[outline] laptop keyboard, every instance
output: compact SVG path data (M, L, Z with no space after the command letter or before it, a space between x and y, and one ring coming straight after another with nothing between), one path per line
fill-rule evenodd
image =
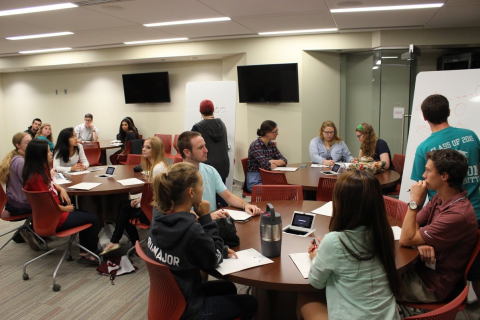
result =
M308 232L294 230L292 229L287 229L286 232L289 233L297 235L304 235L308 233Z

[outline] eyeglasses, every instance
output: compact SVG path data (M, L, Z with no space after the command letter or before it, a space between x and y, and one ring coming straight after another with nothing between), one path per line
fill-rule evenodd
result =
M328 135L330 135L334 134L334 131L324 131L322 132Z
M271 133L278 134L279 130L278 128L277 130L273 131L271 131Z
M356 135L357 138L359 138L364 134L359 134L361 135Z

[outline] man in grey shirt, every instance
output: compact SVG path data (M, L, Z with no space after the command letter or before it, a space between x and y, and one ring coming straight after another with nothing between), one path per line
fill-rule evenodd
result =
M98 128L93 125L93 115L89 113L88 112L85 116L84 120L84 124L77 125L75 128L75 132L77 136L78 140L85 141L97 141L98 139Z

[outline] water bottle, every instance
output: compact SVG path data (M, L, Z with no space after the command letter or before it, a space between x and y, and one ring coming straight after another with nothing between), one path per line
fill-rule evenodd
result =
M282 234L282 221L280 213L275 213L274 206L268 202L266 211L261 216L260 230L261 246L262 254L267 257L271 258L275 257L280 256L281 252Z

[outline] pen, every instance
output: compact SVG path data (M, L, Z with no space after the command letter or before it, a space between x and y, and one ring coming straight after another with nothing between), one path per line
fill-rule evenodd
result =
M318 245L316 243L315 239L312 239L312 244L313 244L315 249L318 249Z
M224 211L224 210L223 206L219 203L217 203L217 204L222 211Z

